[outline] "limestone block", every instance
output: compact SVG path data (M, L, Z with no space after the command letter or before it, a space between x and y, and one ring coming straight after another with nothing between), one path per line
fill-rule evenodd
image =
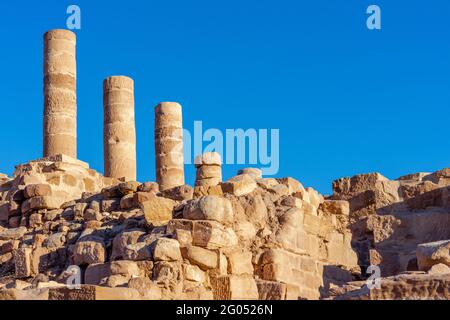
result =
M262 170L257 168L243 168L245 169L241 169L238 171L238 175L247 174L251 176L256 179L258 179L262 178Z
M171 199L177 201L192 200L194 191L192 187L188 185L180 185L182 186L177 186L173 188L167 189L161 192L161 194L163 197Z
M159 238L152 244L153 248L153 259L156 261L180 261L182 258L180 250L180 246L177 240L173 239L165 238Z
M39 196L49 196L53 193L52 192L50 185L44 184L34 184L30 185L27 185L23 190L25 198L27 199Z
M441 263L440 263L432 266L430 270L429 269L428 274L435 275L450 274L450 267L445 264Z
M162 296L161 290L157 285L157 284L146 277L136 277L138 278L133 278L129 280L128 285L128 287L137 290L141 296L143 300L161 300L161 294Z
M234 250L225 254L228 259L228 274L234 274L238 275L247 274L253 275L254 271L252 263L252 253L249 251L238 250Z
M247 174L242 174L244 175L239 175L234 177L230 179L226 182L222 184L222 188L225 193L230 193L236 196L242 196L252 192L258 187L255 181L251 176Z
M195 246L188 246L185 251L184 257L191 263L198 266L204 270L213 269L218 266L218 256L216 252L199 247Z
M233 230L233 229L226 227L219 223L214 221L195 221L193 228L193 245L203 247L209 249L216 249L224 247L228 247L233 246L238 244L238 240L236 235Z
M118 186L118 190L123 196L137 192L140 185L142 185L138 182L134 181L129 181L121 183Z
M198 167L205 166L219 166L219 168L222 164L222 160L220 154L216 152L207 152L200 155L196 156L194 160L195 167L200 168Z
M143 192L150 192L156 194L159 192L159 186L157 183L153 182L145 182L138 187L138 191Z
M112 288L89 285L81 285L81 289L65 287L55 288L50 288L48 295L50 300L109 300L140 300L141 298L139 292L135 289L122 287Z
M450 266L450 240L442 240L444 241L439 241L428 243L418 245L416 253L419 270L427 271L434 265L441 263Z
M138 207L139 207L145 202L150 200L155 197L155 193L151 192L146 192L138 191L132 195L133 199L133 206Z
M172 218L172 213L175 206L176 202L170 199L159 197L155 197L151 199L142 203L141 205L141 209L144 213L146 222L150 225L157 226L161 226L167 224Z
M278 282L262 280L257 279L256 282L258 290L259 296L259 300L285 300L286 298L286 290L287 292L286 284Z
M334 215L341 215L348 216L350 213L349 201L340 200L325 200L322 204L321 202L320 208L323 212Z
M205 196L191 201L184 207L183 214L184 219L198 220L213 220L225 224L229 224L233 222L233 209L231 203L228 199L222 197L214 196Z
M106 251L105 246L102 240L93 238L92 239L79 241L75 244L73 254L73 258L74 264L79 265L86 265L98 263L104 263L106 259Z
M225 276L211 277L211 283L213 290L214 300L256 300L259 298L258 289L255 281L252 276L248 275L229 275Z
M289 177L285 178L280 178L275 180L279 181L277 182L284 185L288 187L288 193L291 194L301 191L305 190L302 184L297 180L293 178Z
M53 196L38 196L26 200L22 205L21 209L23 213L25 213L31 210L50 209L59 209L61 206L65 201L65 200L66 199Z
M183 264L182 267L183 272L184 276L184 279L191 281L202 283L206 282L206 273L199 268L199 267L195 265Z

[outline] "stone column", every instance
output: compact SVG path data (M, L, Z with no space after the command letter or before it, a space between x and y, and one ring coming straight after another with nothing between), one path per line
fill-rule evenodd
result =
M156 165L156 177L161 191L184 185L184 169L183 146L182 115L182 107L178 103L170 102L163 102L156 106L155 111L155 143Z
M134 102L134 82L131 78L123 76L114 76L105 79L103 84L104 96L104 173L106 177L121 178L125 178L126 181L136 181L136 136L135 125Z
M53 156L59 154L64 154L73 158L77 158L77 130L76 117L77 109L76 86L76 36L73 32L66 30L51 30L44 34L44 131L44 157Z
M222 182L222 171L221 164L222 166L221 158L220 154L216 152L208 152L198 156L195 158L194 162L196 169L196 177L195 186L203 186L207 187L211 186L215 186Z

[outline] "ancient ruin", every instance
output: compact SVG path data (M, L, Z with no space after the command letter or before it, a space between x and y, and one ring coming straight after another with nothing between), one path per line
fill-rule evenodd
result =
M130 78L123 76L115 76L105 79L103 84L104 96L104 172L106 177L123 178L128 181L136 180L136 137L134 107L134 81Z
M281 178L263 177L259 168L242 168L236 176L223 181L220 154L206 153L197 157L195 163L197 173L193 188L184 182L181 105L174 103L162 103L155 108L155 146L157 182L137 182L134 118L133 80L126 77L111 77L104 81L104 110L105 176L89 168L88 164L76 158L75 36L68 31L54 30L45 35L45 69L44 157L17 166L13 176L0 175L0 300L32 299L37 300L79 300L234 299L288 300L309 299L450 299L450 168L431 173L417 173L390 180L378 173L363 174L333 181L333 195L325 196L291 177ZM380 269L379 285L372 287L368 267Z
M156 177L161 190L164 190L179 186L184 185L184 169L183 146L182 109L178 103L170 102L164 102L155 107L155 144L156 166Z
M77 158L77 128L76 121L77 107L76 84L76 36L73 32L66 30L52 30L44 34L44 152L43 150L44 157L60 154L64 154L73 158Z

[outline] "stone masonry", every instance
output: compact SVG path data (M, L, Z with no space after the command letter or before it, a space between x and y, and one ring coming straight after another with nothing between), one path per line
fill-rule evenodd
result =
M123 76L115 76L105 79L103 84L104 96L104 168L105 176L116 178L125 178L126 181L132 181L136 180L136 137L135 124L134 101L134 83L131 78Z
M178 103L170 102L164 102L157 105L155 109L155 143L156 165L156 175L160 190L170 189L179 186L184 185L184 169L183 146L182 113L182 108Z
M73 158L77 158L77 125L76 120L77 108L76 85L76 37L73 32L66 30L52 30L44 34L44 146L44 157L60 154L64 154Z
M222 170L221 165L222 163L220 154L214 152L210 152L196 157L195 161L194 161L196 169L196 177L195 186L206 187L210 187L215 186L222 182Z
M194 189L184 182L182 121L181 106L176 103L161 103L155 109L156 182L136 182L136 154L134 121L133 80L126 77L111 77L104 81L105 138L105 177L76 157L74 34L56 29L46 34L45 122L45 157L17 166L12 178L0 173L0 300L215 300L382 299L450 299L450 168L431 173L418 173L390 180L378 173L365 174L333 181L333 196L324 196L291 177L279 178L263 177L259 168L243 168L234 176L223 182L220 155L208 152L195 159L197 173ZM368 289L365 271L369 265L381 269L380 288Z

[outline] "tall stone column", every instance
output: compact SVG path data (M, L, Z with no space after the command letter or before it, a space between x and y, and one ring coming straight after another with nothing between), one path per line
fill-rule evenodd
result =
M44 34L44 133L44 149L43 151L44 157L53 156L59 154L63 154L77 159L77 125L76 120L77 108L76 85L76 36L73 32L66 30L51 30Z
M156 165L156 177L161 191L184 185L184 169L183 146L182 111L182 107L178 103L170 102L164 102L157 105L155 109L155 143Z
M124 178L128 181L136 181L136 137L135 124L134 101L134 82L131 78L123 76L114 76L105 79L103 84L104 96L104 173L106 177L120 178Z

